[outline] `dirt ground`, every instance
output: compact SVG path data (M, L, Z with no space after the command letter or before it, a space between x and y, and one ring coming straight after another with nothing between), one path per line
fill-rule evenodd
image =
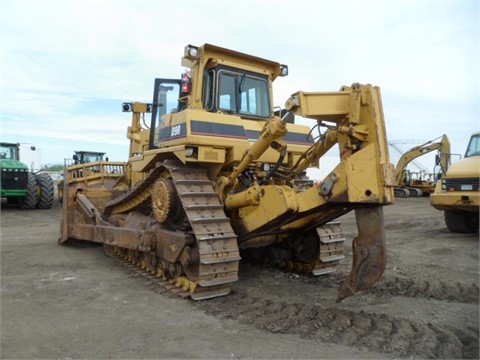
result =
M186 359L195 358L224 359L294 358L303 359L336 358L394 359L403 358L479 358L479 234L465 235L448 233L443 221L443 214L430 206L428 198L396 199L396 204L385 208L388 255L387 269L382 280L371 290L346 299L340 304L335 303L336 294L351 265L350 249L335 275L314 278L241 263L240 280L235 284L233 293L225 297L197 302L181 299L153 285L115 260L105 256L101 246L58 246L57 241L61 208L57 201L51 210L22 211L2 206L1 219L1 359L53 358L57 359L164 358ZM340 218L348 243L356 233L354 214L350 213Z

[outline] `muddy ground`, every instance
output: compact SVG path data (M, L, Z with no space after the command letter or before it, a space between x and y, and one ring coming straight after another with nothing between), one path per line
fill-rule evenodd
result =
M294 358L304 359L343 358L479 358L479 234L466 235L449 233L445 227L442 213L430 207L428 198L397 199L396 204L385 208L388 255L387 269L382 280L370 291L346 299L340 304L335 303L336 294L351 265L350 250L335 275L313 278L247 264L240 265L240 279L229 296L198 302L181 299L153 285L115 260L104 255L102 246L64 247L57 244L61 208L57 201L51 210L22 211L3 206L1 215L1 358L107 359L112 358L217 358L221 359ZM347 240L357 233L352 213L340 218Z

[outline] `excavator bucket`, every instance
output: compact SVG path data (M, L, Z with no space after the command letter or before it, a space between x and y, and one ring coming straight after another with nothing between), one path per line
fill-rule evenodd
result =
M379 281L386 267L386 246L384 226L383 208L379 205L378 207L355 209L358 232L358 236L352 241L353 263L352 268L349 276L341 288L336 301L339 302L349 296L353 295L362 290L366 290Z

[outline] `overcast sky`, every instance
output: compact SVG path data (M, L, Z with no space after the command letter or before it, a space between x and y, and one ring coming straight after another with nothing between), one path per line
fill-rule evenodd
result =
M226 1L41 1L4 0L0 2L1 24L1 140L36 145L41 151L43 164L60 164L76 150L106 151L111 160L126 160L128 152L126 129L130 122L130 114L120 112L123 101L152 101L154 77L177 78L184 70L180 64L184 45L209 43L277 61L289 65L289 76L275 81L275 105L282 106L291 93L298 91L330 91L355 82L374 84L381 88L389 141L406 142L398 146L407 149L415 145L412 140L427 141L447 133L452 144L452 151L463 154L470 134L479 130L480 68L480 1ZM391 148L390 152L393 164L399 155Z

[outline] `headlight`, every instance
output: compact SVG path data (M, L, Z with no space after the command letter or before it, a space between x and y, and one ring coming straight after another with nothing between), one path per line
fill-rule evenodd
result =
M194 155L195 148L193 147L186 147L185 149L185 153L186 157L190 157Z
M131 112L132 110L132 103L123 103L122 106L122 111L125 112Z
M198 47L191 45L187 45L185 48L185 57L196 58L197 58L199 53L198 48Z

